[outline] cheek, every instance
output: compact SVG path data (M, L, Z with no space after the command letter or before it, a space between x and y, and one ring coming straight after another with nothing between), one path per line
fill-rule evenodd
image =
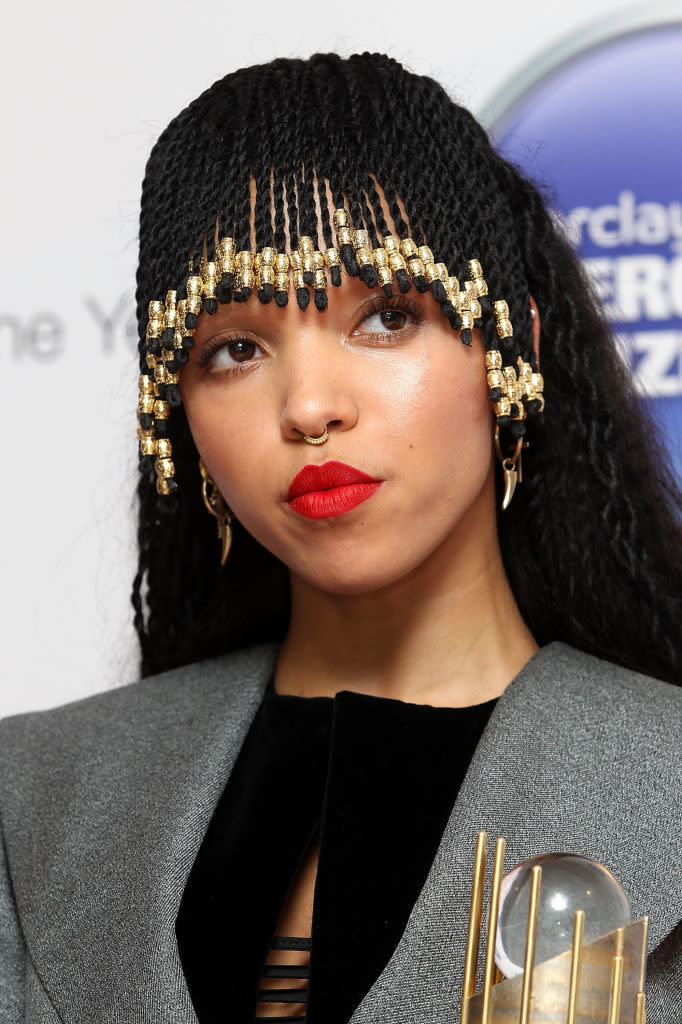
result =
M194 442L198 450L225 499L236 513L236 505L240 504L239 495L244 491L248 492L252 476L254 482L262 478L263 469L258 460L259 441L264 435L263 413L253 406L246 415L226 389L186 386L182 390L183 403Z
M482 353L464 347L461 351L447 347L421 363L410 368L410 372L393 381L390 397L394 411L391 421L393 437L401 437L418 464L427 469L440 459L485 466L489 460L492 436L492 418Z

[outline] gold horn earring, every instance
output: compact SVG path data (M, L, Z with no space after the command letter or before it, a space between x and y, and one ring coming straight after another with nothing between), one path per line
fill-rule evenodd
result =
M517 483L522 483L522 450L524 442L522 437L517 438L511 455L505 455L502 450L500 438L500 427L496 423L495 432L495 447L497 456L501 463L504 473L504 494L501 507L503 511L507 509L513 497Z
M217 519L218 535L221 545L220 565L224 567L230 551L232 539L232 531L231 527L232 513L206 467L200 457L199 464L202 480L202 498L207 511Z

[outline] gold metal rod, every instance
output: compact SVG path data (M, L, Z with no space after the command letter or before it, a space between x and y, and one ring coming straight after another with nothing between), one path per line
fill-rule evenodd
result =
M469 1013L468 1000L475 992L481 925L486 866L486 831L480 831L477 838L471 896L470 914L468 930L463 987L462 991L461 1024L468 1024Z
M505 848L506 843L504 837L499 837L496 842L494 864L488 917L486 955L481 1016L481 1024L490 1024L491 1000L491 993L494 982L495 970L495 962L494 958L498 918L500 889L502 879Z
M608 1024L619 1024L622 989L623 973L623 956L616 955L612 959L610 1002L610 1010L608 1018Z
M577 1002L582 956L582 950L584 930L584 920L585 916L583 910L576 910L574 916L574 923L570 980L568 1007L566 1024L576 1024Z
M648 925L649 921L648 916L643 917L644 926L643 924L642 945L640 964L640 974L638 987L638 991L643 993L645 988L645 981L646 961L647 951Z
M615 937L615 946L614 955L619 956L623 956L624 940L624 927L620 927L616 930Z
M529 1024L532 989L539 904L542 870L541 866L537 865L531 869L531 888L530 892L528 918L524 964L524 971L519 1018L519 1024Z
M646 998L644 991L637 992L636 1003L635 1024L646 1024L646 1010L645 1006Z

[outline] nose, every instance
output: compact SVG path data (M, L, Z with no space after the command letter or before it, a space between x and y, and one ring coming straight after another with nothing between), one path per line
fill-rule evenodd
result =
M305 434L312 438L323 436L326 428L331 435L334 429L344 431L352 428L358 420L358 407L352 376L351 355L344 350L338 338L329 337L332 332L318 330L305 337L300 336L286 347L286 357L282 363L281 429L284 437L299 442Z

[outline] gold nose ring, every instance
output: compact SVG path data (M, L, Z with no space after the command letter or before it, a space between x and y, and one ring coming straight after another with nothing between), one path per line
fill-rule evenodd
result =
M325 428L323 434L317 437L312 437L306 434L303 434L303 439L308 443L312 445L318 445L323 443L327 441L329 436L327 430L327 426L325 423Z

